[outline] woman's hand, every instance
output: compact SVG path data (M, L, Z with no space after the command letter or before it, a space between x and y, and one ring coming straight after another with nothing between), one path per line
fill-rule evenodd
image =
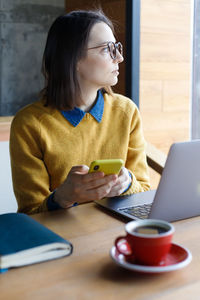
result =
M118 196L124 192L127 189L131 182L131 177L129 175L128 169L127 169L124 167L123 166L119 174L115 184L112 187L109 193L109 194L106 195L106 197L111 197Z
M104 176L104 173L100 172L92 173L88 173L89 169L86 165L76 166L72 167L66 179L60 187L56 191L54 197L54 201L58 203L61 207L66 208L71 206L74 202L82 203L90 201L102 199L104 197L110 195L112 189L114 188L112 193L116 194L115 189L118 194L119 187L117 188L116 184L121 186L121 189L125 188L124 182L127 176L125 170L119 177L116 175L112 175Z

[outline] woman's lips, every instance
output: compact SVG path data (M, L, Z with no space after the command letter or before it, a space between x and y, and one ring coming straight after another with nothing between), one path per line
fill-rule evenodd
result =
M116 70L112 72L114 75L119 75L119 71L117 70Z

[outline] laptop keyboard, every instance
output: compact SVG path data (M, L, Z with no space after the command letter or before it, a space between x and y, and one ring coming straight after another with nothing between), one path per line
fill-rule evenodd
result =
M122 208L119 209L119 211L121 211L132 216L134 216L140 219L147 219L149 214L151 210L152 203L150 204L145 204L132 207Z

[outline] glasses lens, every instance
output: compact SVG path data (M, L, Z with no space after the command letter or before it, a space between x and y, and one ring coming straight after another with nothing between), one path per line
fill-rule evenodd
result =
M110 53L112 59L115 59L116 57L116 51L115 44L112 42L111 41L108 45Z
M123 53L123 48L121 43L119 41L116 45L116 47L120 54L121 56Z
M117 55L117 49L120 54L121 56L122 54L122 45L119 41L118 43L110 42L108 45L110 53L112 59L116 59Z

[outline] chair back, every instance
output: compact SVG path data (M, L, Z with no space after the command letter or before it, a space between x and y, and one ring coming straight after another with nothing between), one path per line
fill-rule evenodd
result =
M12 181L9 150L9 141L0 141L0 214L11 212L16 212L17 210L17 204L13 190Z

